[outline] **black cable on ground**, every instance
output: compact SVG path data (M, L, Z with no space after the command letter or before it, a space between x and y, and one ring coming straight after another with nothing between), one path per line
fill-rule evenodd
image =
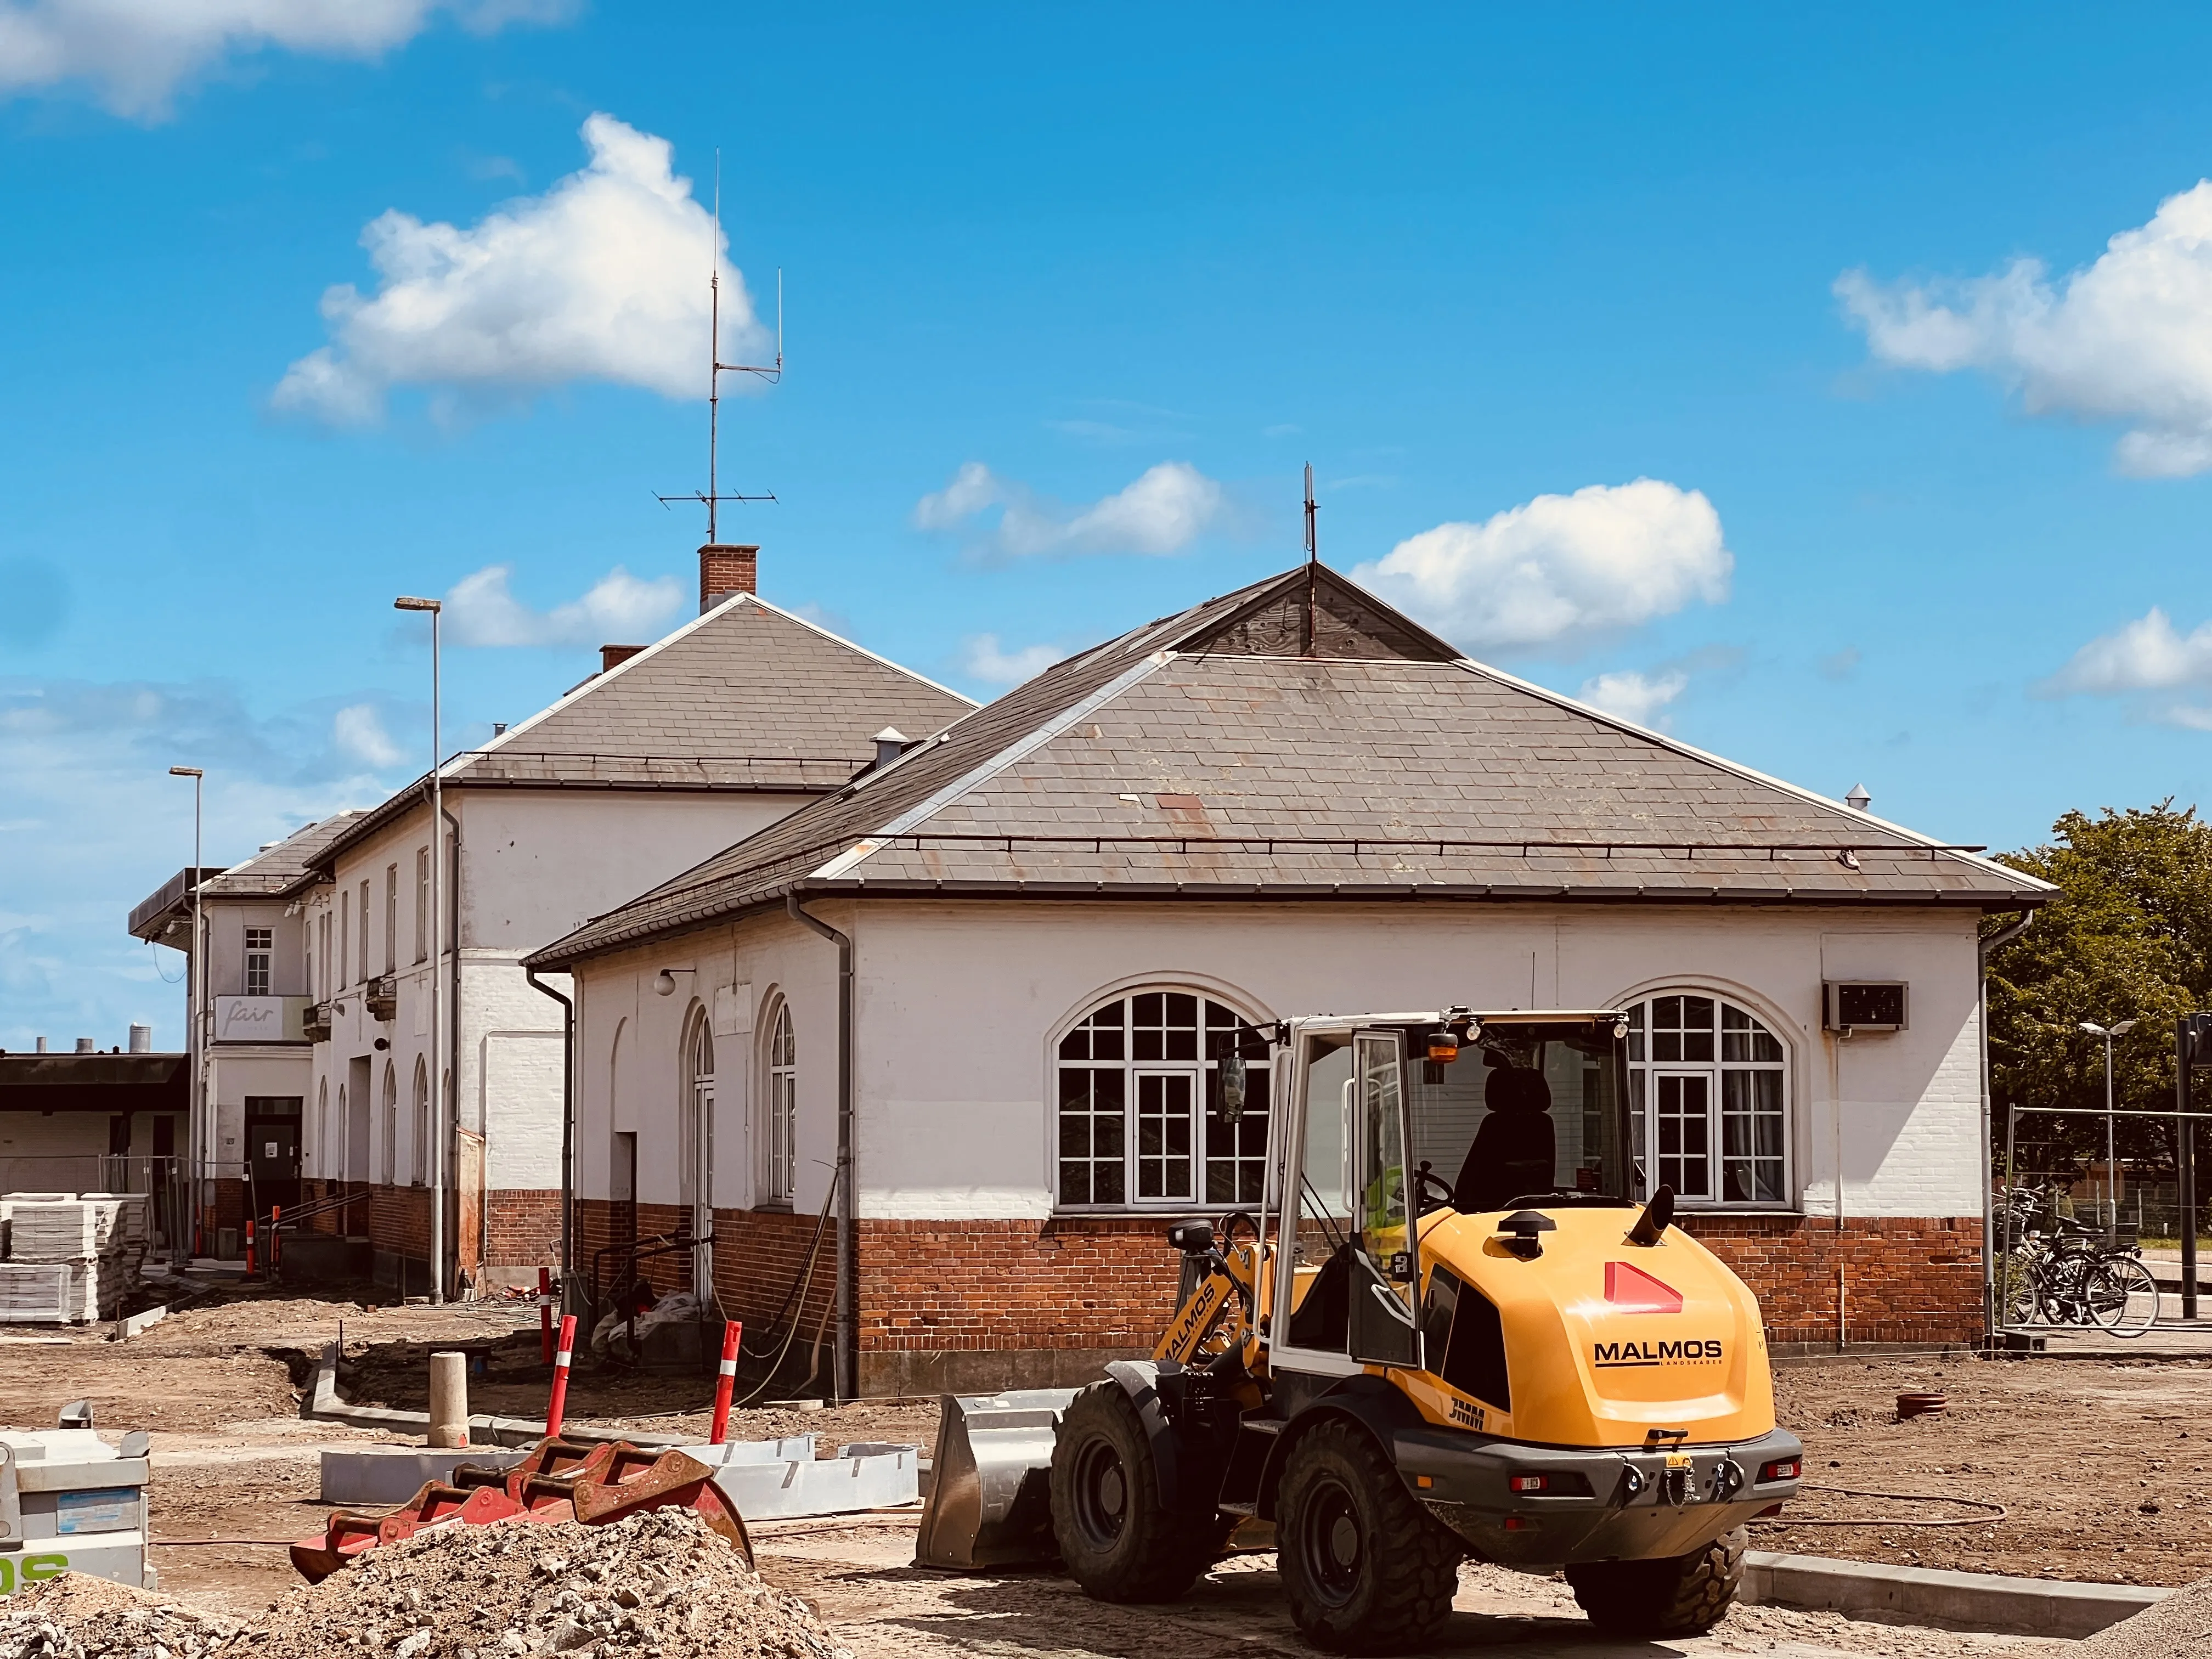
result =
M1798 1490L1899 1501L1966 1505L1985 1513L1944 1519L1897 1518L1867 1520L1854 1519L1768 1517L1753 1523L1771 1528L1862 1526L1865 1527L1931 1528L1994 1524L2009 1513L2003 1504L1948 1495L1919 1494L1872 1491L1808 1483L1802 1485Z

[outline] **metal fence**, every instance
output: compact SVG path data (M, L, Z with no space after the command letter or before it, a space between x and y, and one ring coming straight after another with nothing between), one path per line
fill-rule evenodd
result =
M149 1248L158 1255L190 1244L190 1184L181 1158L146 1155L52 1154L0 1157L0 1197L33 1194L145 1194L151 1199L148 1208Z

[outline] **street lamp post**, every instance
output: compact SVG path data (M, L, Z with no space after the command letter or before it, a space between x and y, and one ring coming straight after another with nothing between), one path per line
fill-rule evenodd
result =
M194 844L191 873L191 944L188 957L187 993L188 1030L187 1054L192 1083L187 1139L186 1206L191 1210L195 1234L198 1229L203 1202L207 1137L202 1030L204 995L204 946L200 886L203 861L203 808L204 769L172 765L169 775L192 779L194 792ZM180 1240L171 1239L173 1261Z
M2117 1231L2117 1180L2114 1127L2112 1047L2114 1037L2124 1036L2136 1026L2136 1021L2131 1018L2107 1027L2090 1022L2080 1022L2080 1029L2103 1040L2106 1142L2106 1198L2108 1209L2108 1232Z
M431 1258L430 1295L433 1304L444 1301L446 1161L447 1133L442 1027L445 1007L445 859L441 777L440 630L442 606L438 599L402 596L393 601L396 610L428 612L431 620L432 668L432 751L428 787L431 811L430 854L431 967L428 1071L432 1102L431 1145L428 1152L431 1192L429 1251Z

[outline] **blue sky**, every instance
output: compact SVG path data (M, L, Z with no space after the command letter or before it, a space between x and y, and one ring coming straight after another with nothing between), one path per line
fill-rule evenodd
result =
M2066 809L2204 798L2212 732L2212 600L2200 593L2212 439L2212 93L2201 13L1996 9L1446 9L1358 22L1341 8L799 9L303 0L272 35L245 0L210 0L186 33L157 0L0 0L0 1046L181 1026L176 963L125 937L126 910L190 856L189 790L166 767L207 768L210 859L222 862L418 771L427 739L427 655L392 594L453 595L448 730L461 740L531 713L583 675L600 640L649 637L684 612L701 516L652 498L703 483L704 210L720 148L732 349L760 351L784 270L789 375L725 404L724 487L775 490L777 504L727 508L724 538L762 542L765 593L981 696L1026 666L1297 559L1300 465L1316 466L1323 554L1498 663L1831 794L1864 781L1879 811L1954 841L2021 845Z

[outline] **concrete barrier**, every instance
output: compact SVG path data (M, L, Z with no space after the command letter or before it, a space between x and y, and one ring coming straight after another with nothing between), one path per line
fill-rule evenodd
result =
M450 1482L454 1468L464 1462L501 1469L511 1468L527 1454L521 1449L445 1449L409 1446L384 1445L357 1448L325 1448L320 1453L320 1502L342 1506L390 1506L407 1501L427 1480ZM814 1460L817 1448L814 1436L729 1443L721 1447L687 1446L679 1449L720 1468Z
M2173 1592L2166 1589L2041 1579L1917 1568L1756 1551L1747 1553L1740 1599L1747 1603L1838 1613L1858 1618L1975 1631L2081 1638L2139 1613Z

